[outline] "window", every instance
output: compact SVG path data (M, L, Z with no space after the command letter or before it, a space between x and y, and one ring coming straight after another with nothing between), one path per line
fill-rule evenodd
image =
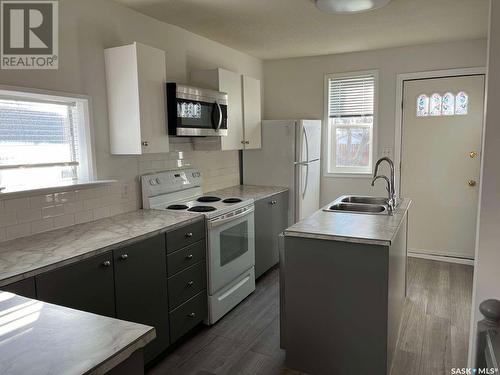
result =
M465 92L461 91L456 95L455 106L455 114L458 115L466 115L468 114L468 110L469 98L467 94Z
M417 97L417 117L421 117L428 116L429 110L429 99L427 95L423 94Z
M441 116L442 98L438 93L434 93L431 97L430 102L430 108L429 112L430 116Z
M374 147L374 139L376 120L376 96L378 73L375 71L336 75L326 75L327 97L327 138L327 174L372 174Z
M69 97L0 89L0 186L12 191L29 188L56 186L91 179L92 173L90 151L88 120L88 99L81 97Z
M450 92L445 93L442 97L437 93L432 94L430 98L425 94L422 94L417 97L416 106L416 117L439 116L468 115L469 99L467 93L460 91L456 96Z

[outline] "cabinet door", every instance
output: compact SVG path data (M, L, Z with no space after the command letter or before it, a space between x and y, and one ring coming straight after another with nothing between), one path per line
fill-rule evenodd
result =
M42 274L35 277L37 296L39 300L102 315L113 317L115 316L113 268L113 261L111 252L106 253L51 271Z
M24 297L36 299L36 295L35 282L33 277L29 277L31 278L24 279L17 282L6 285L7 286L0 287L0 291L10 292Z
M165 116L166 74L166 70L165 51L138 43L136 43L137 49L137 60L140 114L141 139L142 149L142 153L160 153L169 151L169 141Z
M287 222L287 215L288 207L287 192L278 194L259 200L255 204L255 232L256 236L255 253L255 274L256 278L260 277L265 272L278 263L279 257L279 250L278 235L286 228Z
M261 85L259 80L246 76L242 76L243 94L243 111L244 127L245 149L260 149L262 144L261 135Z
M222 69L218 69L219 81L219 91L226 92L228 95L228 136L222 137L221 142L222 150L236 150L243 149L244 136L243 127L242 98L242 87L240 75L230 71Z
M168 347L169 341L167 278L165 235L163 234L127 246L113 251L115 266L115 285L117 318L156 327L156 337L145 349L144 355L147 363Z

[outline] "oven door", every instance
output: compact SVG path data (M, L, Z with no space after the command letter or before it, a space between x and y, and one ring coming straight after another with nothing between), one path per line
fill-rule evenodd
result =
M234 215L216 218L209 220L209 288L210 294L213 294L234 280L255 265L255 245L254 222L254 207L251 206L244 209L236 211Z
M184 99L177 99L176 107L177 117L177 130L176 132L178 136L214 136L227 134L227 106L215 100L212 102L206 102Z

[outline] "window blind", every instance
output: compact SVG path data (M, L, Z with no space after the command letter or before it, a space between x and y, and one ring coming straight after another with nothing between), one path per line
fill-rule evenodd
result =
M45 166L49 164L63 164L78 165L78 134L77 127L78 111L76 102L65 103L16 99L8 97L0 97L0 151L0 168L10 167Z
M374 95L375 77L372 75L366 75L364 76L348 77L329 80L329 118L374 116Z

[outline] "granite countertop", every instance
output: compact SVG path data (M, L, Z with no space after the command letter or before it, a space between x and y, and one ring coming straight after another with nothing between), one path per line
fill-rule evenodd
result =
M285 187L269 186L247 185L238 185L230 187L205 193L208 195L213 195L223 197L221 198L235 197L258 200L263 199L282 192L288 191L289 189Z
M199 213L147 210L136 211L99 220L9 241L0 243L0 287L25 278L78 261L145 238L150 237L193 221L201 220L205 217Z
M322 210L317 211L309 217L297 223L285 230L285 236L313 238L329 240L390 246L408 210L411 203L411 199L403 199L397 208L393 215L385 215L363 214L336 212L326 212Z
M62 375L83 374L102 375L125 360L134 352L144 346L155 338L154 328L144 325L101 316L30 299L5 292L0 292L0 351L1 355L0 370L1 375L25 375L56 374Z

